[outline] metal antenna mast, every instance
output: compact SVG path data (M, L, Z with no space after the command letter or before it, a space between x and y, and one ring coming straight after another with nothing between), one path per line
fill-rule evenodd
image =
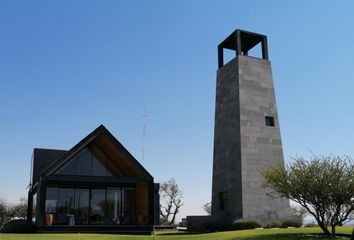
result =
M146 128L146 124L148 115L147 114L145 110L144 111L144 112L142 116L141 116L143 120L143 137L142 142L143 140L142 147L142 162L144 162L145 154L145 144Z

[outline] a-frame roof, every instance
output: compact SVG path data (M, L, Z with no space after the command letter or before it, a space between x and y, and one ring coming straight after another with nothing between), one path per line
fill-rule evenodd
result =
M123 169L127 176L132 177L142 177L148 179L152 179L152 177L149 173L128 151L102 124L92 132L84 138L77 144L48 166L40 173L39 177L44 176L48 176L52 174L67 163L71 159L87 146L92 143L94 143L100 147L107 155L109 155L114 162L118 166Z

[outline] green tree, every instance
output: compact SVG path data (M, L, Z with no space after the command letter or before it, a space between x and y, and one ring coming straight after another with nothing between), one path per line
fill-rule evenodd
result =
M163 182L160 186L160 190L159 190L161 198L163 204L160 204L160 218L161 224L166 225L171 225L175 223L175 219L180 209L183 204L182 199L182 192L179 188L178 184L176 183L175 179L171 178L167 182Z
M318 224L326 235L331 235L335 238L335 230L336 226L341 225L347 221L352 215L354 208L354 164L350 157L346 156L342 157L336 156L317 156L313 155L309 161L301 157L297 157L293 158L293 162L287 165L281 164L267 170L263 174L265 181L264 187L269 187L274 190L273 194L290 199L304 207L316 220ZM327 230L331 226L331 231Z
M294 216L297 216L301 218L302 219L308 215L308 211L306 210L307 209L301 206L291 206L291 211Z

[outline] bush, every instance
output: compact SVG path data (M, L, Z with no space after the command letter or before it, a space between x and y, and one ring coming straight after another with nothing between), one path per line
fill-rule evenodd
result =
M263 227L266 228L277 228L281 227L281 224L280 224L276 222L272 222L267 224Z
M283 221L281 225L281 228L294 227L298 228L302 226L302 221L300 220L285 220L287 221Z
M258 222L256 221L248 221L242 220L240 221L235 221L232 225L232 230L238 230L253 229L258 228L263 226Z
M27 220L19 219L17 220L12 220L2 226L0 230L1 233L32 233L36 232L36 226L31 223L26 221Z

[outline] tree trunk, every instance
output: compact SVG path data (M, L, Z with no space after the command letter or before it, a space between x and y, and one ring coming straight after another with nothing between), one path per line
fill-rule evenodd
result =
M325 235L330 236L331 236L331 234L327 227L325 226L323 225L325 224L319 223L320 228L321 228Z
M335 231L336 225L331 225L332 237L333 238L337 237L336 236L336 229Z
M175 218L177 213L178 213L179 208L177 205L176 208L173 214L172 221L171 219L170 225L174 224L175 222Z

